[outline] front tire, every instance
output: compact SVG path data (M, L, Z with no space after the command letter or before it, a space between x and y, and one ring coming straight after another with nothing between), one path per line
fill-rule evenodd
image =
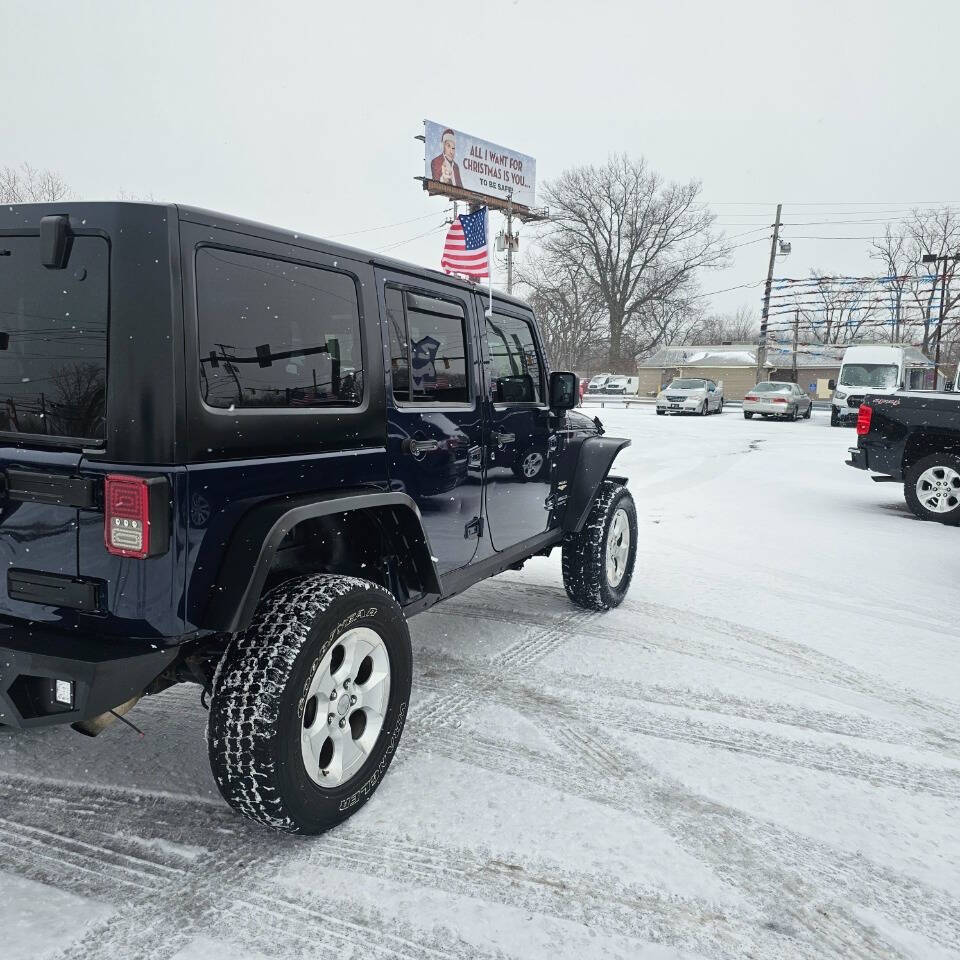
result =
M370 798L389 766L403 730L412 679L412 654L406 620L394 597L373 582L345 576L316 575L284 583L263 597L250 627L232 639L215 673L208 725L208 752L215 779L223 798L241 814L257 822L289 833L318 834L347 819Z
M904 476L904 494L907 505L919 519L935 521L949 525L960 525L960 457L945 453L937 453L920 459L910 466Z
M603 610L618 606L629 588L636 556L638 526L635 507L630 491L621 484L607 480L600 485L592 509L580 533L567 535L562 545L562 569L564 585L569 598L577 605L591 610Z
M707 416L709 412L709 404L707 399L704 399L703 404L699 412L699 416Z
M840 425L839 417L835 408L831 406L831 410L830 423L831 427L836 427Z
M803 416L804 419L810 419L812 414L812 402L807 408Z

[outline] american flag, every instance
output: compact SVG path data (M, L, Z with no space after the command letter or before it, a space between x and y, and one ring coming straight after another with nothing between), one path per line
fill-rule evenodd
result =
M459 216L455 218L446 235L441 264L446 273L463 275L476 280L488 278L489 274L487 231L487 208L484 207L473 213Z

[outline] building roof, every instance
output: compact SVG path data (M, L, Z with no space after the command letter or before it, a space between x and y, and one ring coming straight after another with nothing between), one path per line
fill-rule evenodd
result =
M669 368L685 366L714 367L747 367L756 365L756 346L748 344L723 344L717 345L683 346L665 346L637 365L641 368Z
M845 347L834 345L804 345L798 348L796 359L797 369L810 368L840 368ZM792 345L773 343L768 343L767 350L767 367L778 369L792 369L794 361Z

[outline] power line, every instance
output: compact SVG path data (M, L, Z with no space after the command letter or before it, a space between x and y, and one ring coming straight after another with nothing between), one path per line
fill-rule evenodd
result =
M422 238L440 231L446 228L448 224L445 220L443 223L415 236L377 248L375 252L383 252L391 250L415 241Z
M399 226L432 218L436 216L436 211L425 215L389 224L365 228L345 233L329 235L329 239L337 239L390 229Z

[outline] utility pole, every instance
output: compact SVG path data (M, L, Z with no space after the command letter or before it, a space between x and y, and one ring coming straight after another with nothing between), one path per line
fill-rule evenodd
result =
M512 194L512 188L508 194L506 218L507 218L506 256L507 262L507 294L512 295L513 275L513 240L512 225L513 217Z
M960 261L960 255L946 255L940 256L932 254L923 254L921 263L928 264L937 264L942 262L943 266L941 278L941 295L936 336L936 346L934 362L933 382L932 389L937 390L937 379L939 370L942 333L946 296L947 272L947 265L949 261L955 263Z
M770 300L774 266L781 222L782 203L777 205L775 224L769 259L768 272L766 280L760 331L757 354L757 363L756 382L760 382L766 359L766 345Z
M799 334L799 308L795 312L795 316L793 328L792 354L793 362L793 383L799 384L798 373L798 358L797 358Z

